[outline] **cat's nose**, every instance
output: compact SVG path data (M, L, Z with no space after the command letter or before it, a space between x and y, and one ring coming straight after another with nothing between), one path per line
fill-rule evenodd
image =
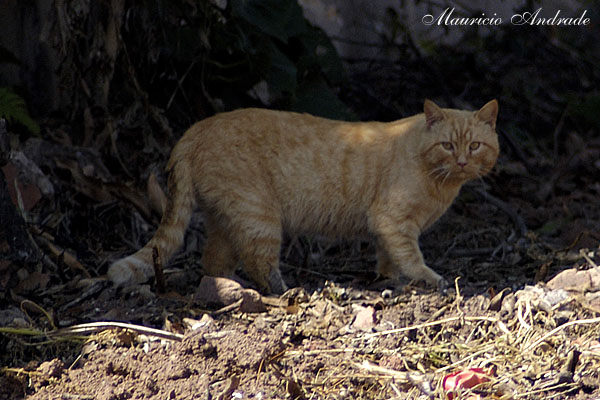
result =
M459 166L464 169L464 168L467 164L467 161L457 161L458 166Z

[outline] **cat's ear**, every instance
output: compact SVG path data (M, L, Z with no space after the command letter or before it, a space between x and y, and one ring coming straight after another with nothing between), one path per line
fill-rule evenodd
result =
M444 119L446 116L443 110L432 101L427 98L424 103L424 111L426 120L427 128L431 127L434 123L438 122Z
M488 124L495 129L498 112L498 100L494 99L485 104L480 110L476 112L476 116L479 120Z

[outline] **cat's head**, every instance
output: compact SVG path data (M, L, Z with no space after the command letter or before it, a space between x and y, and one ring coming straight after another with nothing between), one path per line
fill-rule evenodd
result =
M430 100L424 102L425 131L421 136L421 156L428 174L434 179L442 183L456 183L480 177L490 171L495 164L498 156L499 150L497 135L495 129L499 103L495 100L490 101L477 111L469 111L450 109L442 109Z

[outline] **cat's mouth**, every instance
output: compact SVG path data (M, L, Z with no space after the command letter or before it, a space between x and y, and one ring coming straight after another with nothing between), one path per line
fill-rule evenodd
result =
M477 171L475 171L471 169L466 168L462 168L456 168L452 175L457 179L462 180L467 180L476 178L478 175Z
M470 179L471 175L472 174L468 174L466 171L462 170L463 171L458 171L458 172L454 174L456 180L466 180Z
M439 174L436 178L442 185L447 184L455 185L456 184L461 184L465 181L472 179L474 174L470 173L463 169L449 169L443 174Z
M472 179L478 178L480 175L480 171L472 166L461 167L457 165L458 166L448 166L440 168L435 169L428 174L443 184L452 182L454 184L463 182Z

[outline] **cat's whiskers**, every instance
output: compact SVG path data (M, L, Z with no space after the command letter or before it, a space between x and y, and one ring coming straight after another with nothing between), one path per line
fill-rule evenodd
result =
M441 165L431 169L428 173L428 176L437 182L442 186L445 185L448 180L452 180L453 173L452 170L445 165Z
M483 182L482 178L486 175L488 171L485 167L484 165L479 165L478 170L475 175L475 179L478 179L482 181L483 184Z
M446 173L441 183L442 187L445 184L446 180L450 177L451 173L452 172L448 169L447 168Z
M438 180L444 175L450 174L449 173L449 172L445 166L439 166L434 168L429 171L428 176L437 181Z

